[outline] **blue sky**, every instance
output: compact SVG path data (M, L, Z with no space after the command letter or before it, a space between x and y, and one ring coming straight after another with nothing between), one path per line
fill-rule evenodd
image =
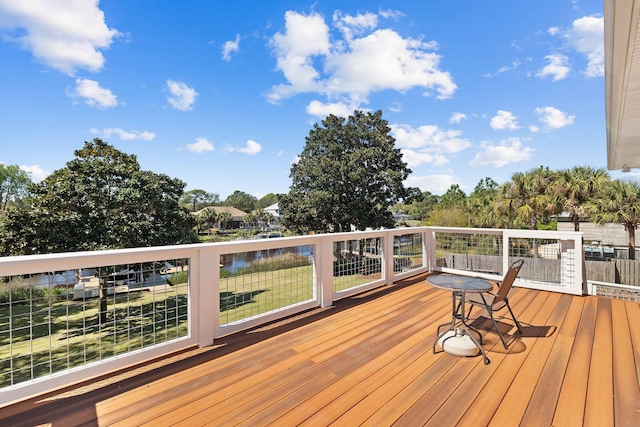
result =
M141 168L183 179L188 189L202 189L225 198L237 189L258 197L288 191L290 167L302 150L310 128L331 113L347 117L354 109L381 110L412 172L406 184L440 195L456 183L468 194L484 176L503 184L515 173L543 165L555 170L580 165L606 167L603 61L603 0L370 1L150 1L0 0L0 163L21 165L36 182L71 160L84 141L99 137L125 152L137 155Z

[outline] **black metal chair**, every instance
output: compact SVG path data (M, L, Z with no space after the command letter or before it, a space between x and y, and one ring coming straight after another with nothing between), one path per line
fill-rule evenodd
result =
M475 294L471 294L467 297L466 302L472 304L471 310L475 306L481 307L485 309L489 315L505 349L508 349L507 343L504 338L502 333L494 317L494 312L507 308L513 319L519 333L522 334L521 327L512 310L509 304L508 298L508 294L525 260L520 259L512 264L504 277L502 281L498 282L498 288L496 292L483 293ZM472 312L469 309L469 314Z

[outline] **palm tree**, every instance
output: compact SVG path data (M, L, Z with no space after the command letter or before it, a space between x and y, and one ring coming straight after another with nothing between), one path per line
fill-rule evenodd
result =
M551 188L552 193L560 198L558 202L562 207L563 211L568 213L571 220L573 222L575 231L579 231L580 223L580 219L585 217L587 213L587 209L586 202L597 194L610 180L609 173L603 168L594 168L587 166L577 166L572 168L561 170L557 173L557 177Z
M207 229L208 230L212 227L213 223L214 225L218 219L218 215L214 208L210 207L207 207L202 211L200 215L200 219Z
M593 221L599 224L612 223L618 223L623 224L627 232L628 242L629 259L635 260L635 231L640 223L640 184L633 181L615 180L609 182L597 197L591 200L587 205L587 211Z
M504 184L501 190L501 196L497 203L498 209L514 215L525 222L531 230L536 230L538 221L550 214L555 213L556 209L553 198L546 190L553 182L555 178L555 174L547 168L541 167L525 172L517 172L513 174L511 181Z
M499 185L490 177L484 177L476 186L473 192L467 197L467 204L469 211L469 216L473 226L482 228L487 227L495 227L499 222L496 210L494 209L495 201L498 196Z
M227 223L231 221L233 218L232 214L228 212L220 212L217 217L217 219L220 223L221 224L220 228L226 228Z

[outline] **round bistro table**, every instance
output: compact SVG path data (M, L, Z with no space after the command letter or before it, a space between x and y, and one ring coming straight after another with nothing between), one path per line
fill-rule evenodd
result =
M452 318L450 322L439 325L437 329L437 336L433 345L433 352L436 353L436 345L440 344L442 350L454 355L463 356L471 355L467 344L469 339L482 354L486 365L490 362L482 346L482 337L480 333L468 324L468 319L465 314L465 294L488 292L493 289L493 284L486 280L474 277L448 274L431 275L426 278L427 283L435 288L452 292ZM440 328L449 326L442 334ZM477 351L472 347L475 356ZM473 335L477 333L477 338ZM453 344L457 340L457 344Z

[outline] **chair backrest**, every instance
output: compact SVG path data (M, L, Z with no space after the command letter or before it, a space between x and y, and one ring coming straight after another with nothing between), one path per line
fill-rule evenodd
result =
M498 290L497 295L494 299L493 306L505 299L507 296L525 260L520 259L511 264L510 268L505 275L501 284Z

